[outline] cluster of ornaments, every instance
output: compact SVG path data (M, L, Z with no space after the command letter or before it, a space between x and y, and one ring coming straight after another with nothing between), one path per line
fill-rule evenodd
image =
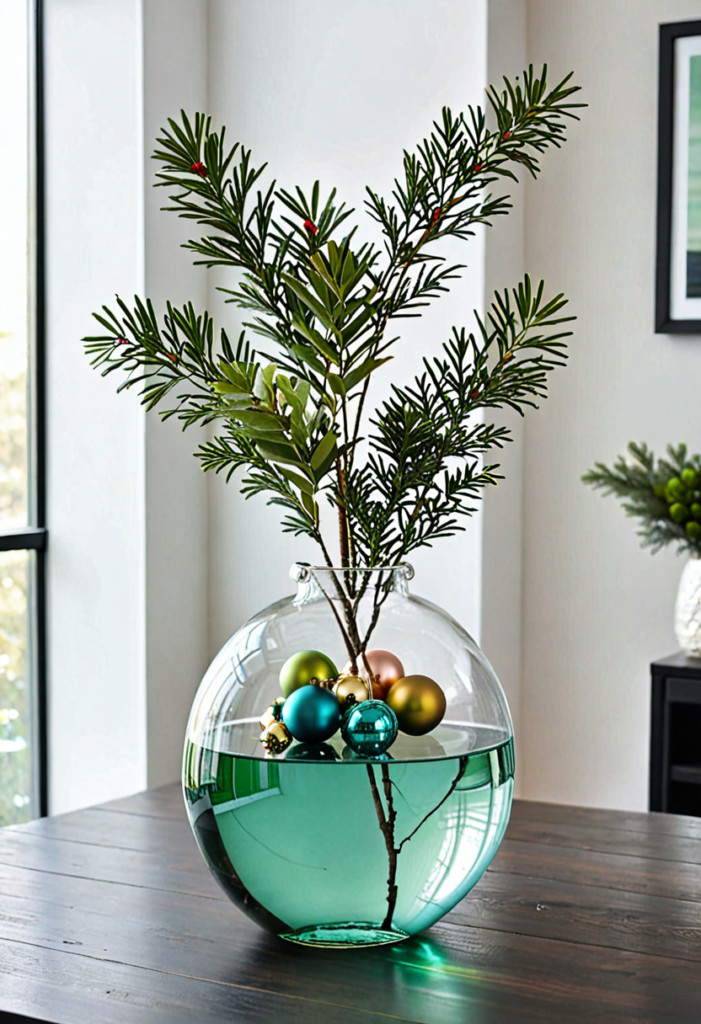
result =
M666 483L655 488L656 495L667 501L670 518L679 525L683 526L688 536L695 542L701 540L701 474L691 466L686 466L678 476L674 476Z
M386 752L396 738L398 731L414 736L424 735L437 726L445 714L447 699L438 683L425 675L405 675L401 661L389 651L375 649L362 656L372 679L371 686L358 675L352 674L350 663L339 673L330 658L318 651L307 650L293 654L280 670L280 683L283 697L276 699L266 710L260 721L262 732L260 739L270 754L276 755L285 751L294 739L305 745L322 745L340 729L345 742L353 753L362 756L377 756Z

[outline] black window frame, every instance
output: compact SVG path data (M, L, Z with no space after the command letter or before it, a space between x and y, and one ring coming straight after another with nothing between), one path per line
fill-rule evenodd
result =
M34 476L34 503L27 516L35 525L18 529L0 530L0 551L34 551L34 617L29 634L33 645L31 661L34 671L31 679L34 710L34 730L32 739L35 749L32 759L33 769L38 777L32 780L33 791L37 799L39 816L48 814L48 738L46 628L46 556L48 544L46 521L46 438L45 283L44 99L43 0L32 0L27 4L29 47L30 138L34 149L30 165L31 170L30 191L34 209L33 312L33 330L30 337L28 369L32 398L30 405L29 441L30 445L29 462Z

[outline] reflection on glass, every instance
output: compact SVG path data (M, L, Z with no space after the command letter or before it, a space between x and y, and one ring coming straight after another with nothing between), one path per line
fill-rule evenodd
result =
M27 0L0 0L0 191L0 528L7 529L26 525L28 521L28 429L27 377L30 277L28 271L29 263L28 82Z
M0 826L28 820L36 814L32 797L33 709L28 680L31 660L28 624L28 609L31 603L30 590L33 570L32 553L25 551L0 552Z

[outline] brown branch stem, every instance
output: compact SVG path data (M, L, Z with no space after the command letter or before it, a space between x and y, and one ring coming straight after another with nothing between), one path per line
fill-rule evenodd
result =
M464 774L468 759L467 755L462 755L459 760L459 766L457 774L453 780L449 789L445 795L437 805L429 811L417 825L399 844L397 852L400 853L405 844L414 836L428 819L447 801L454 791Z
M367 764L366 767L378 821L383 835L387 852L389 868L387 883L388 888L387 901L387 911L381 927L387 929L391 928L397 896L396 876L398 851L395 847L394 836L394 824L396 816L391 789L391 782L389 778L389 769L387 764L383 764L381 769L384 792L389 814L385 813L372 764Z
M348 519L345 504L345 471L340 458L337 458L337 474L339 494L339 500L337 504L339 531L339 542L341 562L341 566L345 568L350 566L349 529Z
M387 896L387 908L381 928L389 930L392 926L398 895L397 879L398 859L404 847L451 796L464 774L469 758L464 755L459 758L458 771L445 795L421 820L411 832L397 845L395 835L396 811L392 789L393 784L390 775L390 767L386 762L381 765L382 784L387 810L385 811L372 764L368 763L366 767L377 818L385 843L388 859Z
M395 844L395 823L397 814L394 802L388 764L383 763L381 769L385 799L387 806L387 831L391 839L391 851L388 844L388 864L389 868L387 883L388 890L387 897L387 911L382 925L382 929L391 929L398 893L396 878L398 857L400 850Z

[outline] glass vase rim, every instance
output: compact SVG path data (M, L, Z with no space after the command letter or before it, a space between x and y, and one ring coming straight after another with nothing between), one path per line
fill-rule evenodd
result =
M315 565L305 562L297 561L292 564L289 574L291 578L297 582L305 582L313 578L317 574L322 573L326 574L331 573L386 573L399 576L408 582L414 578L415 572L413 567L408 561L389 565L368 566L364 565L351 566L323 565Z

